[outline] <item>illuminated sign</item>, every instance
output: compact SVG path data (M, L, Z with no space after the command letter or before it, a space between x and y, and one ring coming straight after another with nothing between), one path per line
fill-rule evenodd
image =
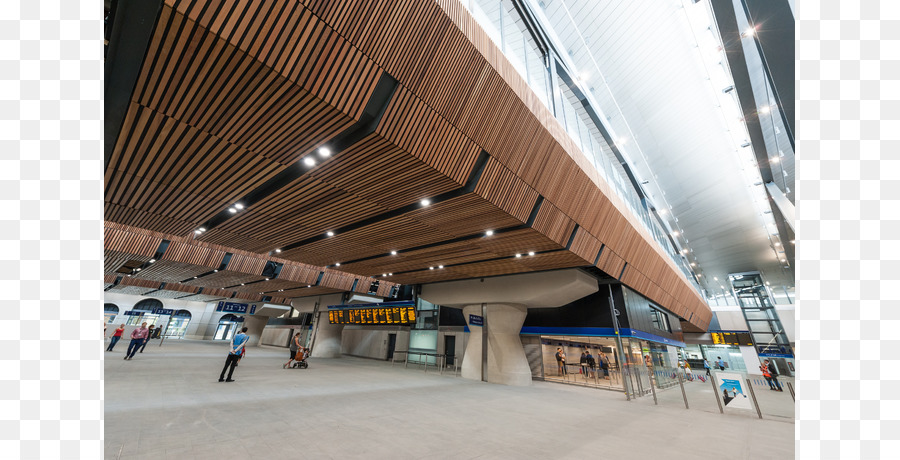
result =
M414 305L386 305L382 307L342 308L328 309L329 324L353 324L376 325L394 325L415 323L416 319L416 311Z
M752 338L750 333L738 332L717 332L711 333L713 344L731 345L738 345L753 346Z

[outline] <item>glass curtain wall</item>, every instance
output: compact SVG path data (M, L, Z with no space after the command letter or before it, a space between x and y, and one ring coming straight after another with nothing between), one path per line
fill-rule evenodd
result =
M680 269L697 291L702 293L684 257L672 245L667 236L667 232L650 213L645 202L641 200L615 158L612 150L601 134L601 129L590 115L581 99L576 96L576 91L585 94L578 86L578 75L568 75L566 69L553 58L542 51L511 0L460 0L461 4L468 9L479 24L538 97L551 111L584 155L626 205ZM551 66L568 78L555 78ZM592 107L592 111L602 116L601 109Z

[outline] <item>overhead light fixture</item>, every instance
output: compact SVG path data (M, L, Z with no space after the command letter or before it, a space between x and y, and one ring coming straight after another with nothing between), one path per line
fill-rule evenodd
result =
M755 35L756 29L755 27L749 27L743 32L741 33L742 37L751 37Z
M685 254L689 253L688 252L688 249L684 248L686 249L682 249L682 253Z
M325 147L320 147L318 150L319 155L323 157L329 157L331 153L329 149Z
M439 269L443 269L445 267L443 265L439 265L438 267Z
M434 270L434 268L435 267L431 266L430 265L429 270Z
M193 279L197 279L198 277L199 276L194 276Z
M535 252L533 251L531 251L527 254L530 256L534 256L535 254Z
M394 274L392 273L388 273L388 276L392 276Z
M237 211L238 210L233 207L229 208L228 207L228 211L231 213L236 213Z
M241 286L244 286L245 284L246 283L241 283Z
M492 236L494 232L492 231L494 230L487 230L485 233L486 236Z
M521 254L520 253L516 253L515 256L516 258L520 258L521 256Z
M199 230L195 230L195 234L201 234L202 232L198 229Z
M150 259L149 263L155 263L156 260L154 259Z
M339 267L341 264L339 262L334 265L337 267Z
M622 137L617 140L617 145L622 146L624 146L626 143L627 145L628 139L627 138Z
M714 276L714 280L718 281L718 278Z
M239 210L243 209L245 207L240 203L236 203L233 207Z
M204 227L200 227L199 230L201 232L205 232L206 230L206 228Z
M388 275L385 273L383 273L382 276L385 277Z
M303 161L305 165L310 166L310 167L315 165L315 160L311 157L305 157Z
M331 231L329 231L325 233L329 237L335 236L333 235L335 234Z
M791 245L792 244L795 244L795 240L790 240Z
M696 263L692 262L689 264L692 266L696 266Z
M774 242L775 247L776 246L780 246L780 243L778 242Z
M391 255L397 255L397 251L396 250L392 250L391 253Z
M770 163L776 164L774 163L779 163L780 159L777 157L770 159Z
M271 279L267 278L266 277L265 281L269 281Z
M664 208L662 208L658 210L658 213L661 214L666 214L667 212L668 211Z
M762 106L759 110L760 113L767 114L769 113L771 109L770 108L767 104L766 106Z
M422 206L429 206L431 204L430 200L426 199L422 199L420 203L421 203Z
M720 285L720 288L724 290L724 286Z
M699 274L695 275L698 277L702 277L702 274L697 273Z
M275 251L276 253L280 253L282 250L280 248L276 248Z
M141 267L140 269L139 267L134 270L136 271L141 271Z
M674 231L672 231L671 234L672 236L676 237L680 235L680 232L676 230Z
M215 268L214 273L217 273L219 271L216 269Z
M765 282L766 285L770 285L770 282L768 281Z

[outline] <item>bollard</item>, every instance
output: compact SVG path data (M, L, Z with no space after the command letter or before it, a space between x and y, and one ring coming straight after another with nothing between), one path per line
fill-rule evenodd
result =
M686 395L683 384L683 375L680 373L678 373L678 377L679 385L680 385L683 396L686 409L689 409L688 401L686 397Z
M715 380L714 376L710 375L710 381L712 385L714 391L713 392L715 398L721 414L724 414L723 406L721 401L719 397L718 391L716 387Z
M793 387L790 382L785 382L785 383L788 388L793 401L795 401L795 395Z
M762 417L760 409L756 398L755 393L750 382L750 379L746 379L747 384L755 407L759 418L762 419Z

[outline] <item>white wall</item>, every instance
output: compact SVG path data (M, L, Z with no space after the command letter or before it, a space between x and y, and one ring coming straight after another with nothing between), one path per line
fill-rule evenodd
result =
M728 306L721 306L719 307L711 307L712 311L714 311L719 323L721 330L744 331L748 331L749 329L740 307Z
M344 327L342 335L341 350L342 354L383 360L387 357L388 334L397 334L395 350L406 350L409 334L409 328L401 326L384 326L376 328L354 325L349 325ZM405 357L401 353L398 358Z
M784 331L787 336L790 343L792 344L796 343L795 334L795 323L796 319L795 310L795 305L791 304L792 305L776 305L776 311L784 329Z

